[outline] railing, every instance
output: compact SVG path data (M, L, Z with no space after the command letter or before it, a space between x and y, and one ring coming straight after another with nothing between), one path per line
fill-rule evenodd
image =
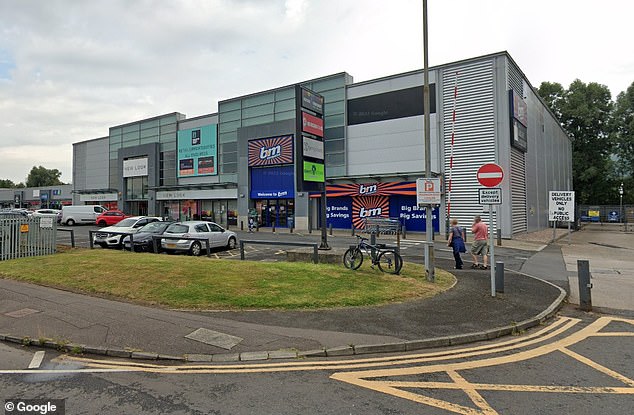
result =
M54 218L43 217L29 218L26 217L22 218L0 218L0 260L4 260L32 256L48 255L56 253L56 228L57 224Z
M290 246L313 247L313 263L317 264L319 260L318 253L318 243L298 242L286 242L274 241L252 240L240 240L240 259L243 260L245 259L245 255L244 248L245 244L277 245Z

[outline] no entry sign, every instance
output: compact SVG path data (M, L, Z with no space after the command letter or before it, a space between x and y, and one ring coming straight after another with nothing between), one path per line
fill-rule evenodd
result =
M481 166L477 173L477 178L480 184L486 187L494 187L501 183L503 179L504 175L502 168L498 165L493 163L489 163Z

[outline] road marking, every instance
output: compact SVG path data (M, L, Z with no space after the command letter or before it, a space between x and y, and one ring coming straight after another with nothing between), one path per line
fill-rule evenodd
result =
M567 348L586 339L598 335L600 331L613 321L620 321L634 325L634 321L620 318L601 317L584 328L562 339L528 350L508 355L469 361L391 369L372 370L360 372L342 372L333 374L331 378L386 394L398 397L459 414L484 414L493 415L497 413L482 397L477 391L536 392L634 395L634 380L633 380ZM596 386L584 387L549 385L508 385L500 384L470 383L457 373L463 371L520 362L547 355L555 352L562 352L590 368L607 375L628 386L626 387ZM479 409L472 408L441 399L433 398L423 395L428 390L462 390ZM430 382L400 381L396 380L399 376L426 375L446 372L453 382ZM607 332L601 332L601 336L606 337ZM389 381L379 380L390 377ZM416 394L412 389L421 392Z
M45 355L45 351L36 351L28 367L28 369L38 369L40 366L42 362Z

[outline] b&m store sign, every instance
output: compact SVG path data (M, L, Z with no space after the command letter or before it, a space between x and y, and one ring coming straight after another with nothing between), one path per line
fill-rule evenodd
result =
M293 136L290 135L276 137L253 140L249 141L248 148L248 164L250 167L259 166L265 166L289 164L293 163Z

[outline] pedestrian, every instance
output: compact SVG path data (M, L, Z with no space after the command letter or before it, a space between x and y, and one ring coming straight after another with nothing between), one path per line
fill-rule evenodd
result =
M455 261L455 269L463 269L463 262L460 254L466 252L465 241L465 232L463 228L458 225L458 220L452 218L451 222L451 226L449 232L448 243L446 244L452 248Z
M488 227L485 223L481 221L481 217L478 215L474 217L474 222L471 229L474 236L474 242L472 243L470 252L473 259L472 269L489 269L488 262L488 246L487 242L488 234ZM482 255L482 265L478 261L478 256Z
M253 233L254 223L254 219L253 217L249 217L248 222L248 231L249 233Z

